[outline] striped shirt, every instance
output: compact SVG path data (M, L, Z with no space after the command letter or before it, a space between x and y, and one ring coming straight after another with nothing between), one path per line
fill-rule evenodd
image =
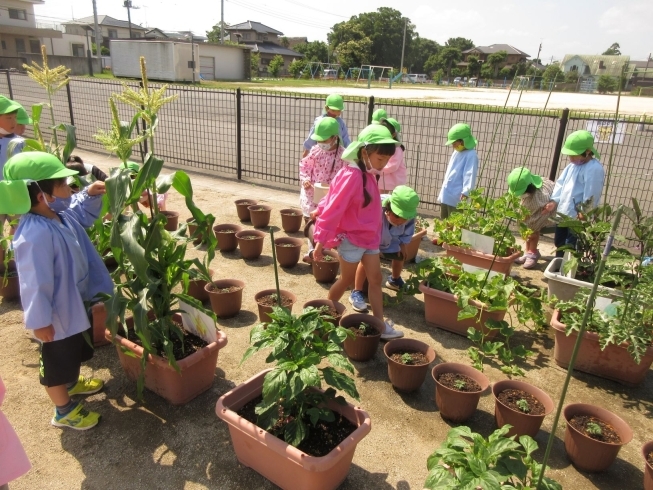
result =
M555 215L555 209L550 213L543 214L543 207L551 201L551 196L555 183L547 179L543 179L543 185L532 194L526 193L521 196L521 204L530 211L530 216L524 222L531 230L538 231L545 227L553 224L550 220L551 216Z

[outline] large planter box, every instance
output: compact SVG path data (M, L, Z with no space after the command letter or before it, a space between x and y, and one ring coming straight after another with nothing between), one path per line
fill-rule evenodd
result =
M419 231L412 236L411 242L407 246L407 257L405 258L405 262L413 262L415 259L419 250L419 247L423 237L426 235L427 231L426 229Z
M627 386L637 386L643 382L653 361L653 347L649 347L641 360L640 364L636 363L627 350L626 345L619 346L612 344L601 350L599 342L599 335L593 332L585 332L577 356L574 369L580 371L616 381ZM554 330L555 338L554 359L557 364L564 368L568 367L571 356L577 337L575 332L568 336L565 333L565 325L560 322L560 310L555 310L552 317L551 326Z
M490 319L501 321L505 316L506 310L492 312L484 311L481 314L480 322L475 318L471 318L459 321L457 317L460 310L457 305L457 298L455 295L434 289L427 286L425 282L422 282L419 287L420 291L424 293L425 316L427 324L461 335L466 337L468 328L472 327L485 333L489 341L497 335L498 331L487 329L485 322ZM480 306L480 303L473 302L473 306Z
M554 296L561 301L567 301L572 300L576 293L581 288L586 288L591 289L594 284L564 276L561 271L563 258L557 257L551 261L545 269L544 276L547 280L549 297ZM599 286L599 295L606 296L614 298L621 297L621 293L615 289L603 286Z
M262 391L263 381L269 369L259 373L219 398L216 407L216 415L228 424L235 453L240 463L251 468L283 489L322 490L329 490L337 488L347 476L357 444L371 431L370 417L366 412L350 404L345 405L331 404L330 408L345 417L358 427L351 435L326 456L320 457L310 456L239 416L236 412L247 403L260 395Z
M514 260L521 256L521 252L517 251L506 257L494 257L494 255L488 254L471 249L450 245L443 242L442 246L446 251L448 256L451 256L458 260L462 263L503 274L508 275L514 262Z
M222 331L218 331L218 341L211 343L199 351L183 359L177 361L179 372L174 369L165 358L155 355L150 355L145 370L145 387L175 405L185 404L211 387L214 381L216 364L219 352L227 343L227 335ZM136 382L141 374L141 359L143 355L143 348L119 335L113 338L108 330L105 331L107 339L113 341L116 346L120 362L128 378ZM133 355L125 354L125 350L130 351ZM129 326L131 318L125 319ZM181 324L181 315L178 320Z

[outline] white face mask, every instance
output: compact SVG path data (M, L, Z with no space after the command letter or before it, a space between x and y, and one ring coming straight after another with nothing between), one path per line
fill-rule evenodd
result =
M10 132L2 128L0 128L0 135L4 135L2 136L8 135L13 133L11 132Z
M334 145L334 142L328 143L320 142L316 144L323 150L328 151L332 149Z

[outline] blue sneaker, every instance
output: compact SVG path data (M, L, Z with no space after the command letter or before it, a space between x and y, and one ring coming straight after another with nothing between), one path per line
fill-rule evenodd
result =
M392 290L398 291L404 288L405 284L405 283L401 277L395 278L391 277L390 275L386 283L386 287Z
M350 295L349 300L354 310L358 312L367 312L367 304L361 291L353 290Z

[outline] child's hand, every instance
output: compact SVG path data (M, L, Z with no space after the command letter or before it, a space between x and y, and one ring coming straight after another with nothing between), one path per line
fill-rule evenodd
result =
M403 243L400 243L400 251L399 253L401 257L401 259L405 261L407 256L407 245Z
M93 196L102 195L106 193L106 189L105 182L99 181L95 181L87 187L87 192L89 196Z
M313 221L314 220L318 217L318 211L316 210L310 213L310 217Z
M34 330L33 332L35 337L39 340L43 342L50 342L54 340L54 336L55 332L53 326L49 324L49 326Z
M547 214L549 214L553 212L555 210L556 206L556 202L554 201L549 201L543 208L543 212Z
M322 261L323 257L323 246L320 242L316 243L315 248L313 252L313 259L318 262Z
M303 187L304 189L308 189L314 186L313 185L310 181L309 181L307 180L303 182Z

